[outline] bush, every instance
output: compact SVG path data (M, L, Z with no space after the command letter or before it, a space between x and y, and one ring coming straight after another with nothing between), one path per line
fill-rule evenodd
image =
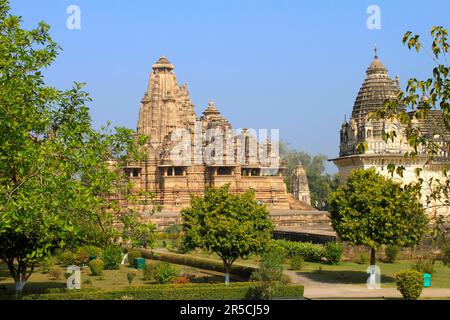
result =
M93 260L89 263L89 267L91 271L92 275L96 276L100 276L103 274L104 266L104 262L100 259L96 258L98 259Z
M385 249L385 255L386 257L385 262L388 263L395 263L396 260L400 249L398 246L387 246Z
M56 258L50 257L48 258L42 262L42 273L44 274L48 274L50 271L55 265L55 259Z
M155 253L148 250L144 250L146 251L141 251L144 258L158 260L168 262L175 264L185 265L201 269L210 270L220 272L224 272L224 267L222 262L206 258L194 257L173 253ZM230 272L232 274L238 275L242 277L249 278L251 274L256 269L253 267L243 266L237 265L233 265Z
M82 246L84 247L80 247L77 251L77 265L86 265L90 262L89 258L92 257L100 258L102 251L100 248L93 246Z
M148 261L150 262L146 263L143 269L143 278L145 281L149 281L154 280L154 278L156 270L156 265L154 262Z
M127 279L129 284L131 285L133 281L137 274L137 270L133 269L134 270L129 270L127 273Z
M419 271L415 270L404 270L406 271L399 272L396 276L396 280L397 288L401 293L404 299L409 300L417 300L420 296L422 292L424 281L423 275Z
M282 285L283 275L282 256L276 251L265 253L262 257L259 268L252 274L251 279L259 282L254 288L253 296L258 299L271 300Z
M78 259L78 254L72 250L68 249L68 250L61 251L63 250L58 251L56 257L57 263L61 265L66 266L78 265L79 260Z
M142 256L141 252L138 250L132 250L128 252L128 258L129 266L132 267L134 266L134 259L137 258L141 258Z
M242 300L252 298L250 292L253 285L250 283L230 283L229 285L221 284L170 284L162 285L156 284L151 286L131 288L127 288L122 290L112 290L84 289L80 291L59 290L44 294L33 294L25 296L24 299L41 300L120 300L125 296L130 298L130 300ZM303 297L304 288L300 285L291 285L282 287L276 292L276 297L295 299L299 299Z
M119 269L120 264L122 260L122 248L116 245L108 245L108 246L104 248L102 255L102 259L104 263L104 268L107 270L114 270Z
M415 264L411 268L421 273L432 274L434 271L434 263L432 260L426 259L424 260L420 260Z
M343 253L343 247L341 244L332 242L328 242L327 244L326 242L324 256L329 264L337 264L341 262Z
M304 261L303 257L299 255L296 255L291 258L291 269L294 270L301 270L303 266L304 262Z
M166 284L172 282L178 275L178 270L173 266L167 263L161 263L156 266L154 277L154 279L160 284Z
M60 280L63 274L63 272L60 268L56 267L51 267L49 271L49 275L55 280Z
M284 240L273 240L270 242L275 242L275 244L269 242L269 248L279 246L283 247L287 253L287 257L291 258L296 255L299 255L303 257L305 261L316 262L320 262L325 255L325 246L320 244L315 244L307 242L295 242Z
M355 261L358 264L365 265L369 263L369 256L367 252L360 252Z

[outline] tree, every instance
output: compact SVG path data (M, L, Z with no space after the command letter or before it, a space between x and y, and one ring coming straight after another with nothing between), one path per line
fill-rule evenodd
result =
M118 233L113 227L113 218L111 214L117 207L115 201L109 201L104 196L123 187L121 165L131 157L138 159L144 139L135 136L132 130L121 128L111 129L107 126L98 131L92 128L89 110L86 105L90 100L89 95L82 90L82 84L75 83L72 89L62 91L46 85L42 73L56 58L61 49L51 38L48 25L41 22L35 30L22 30L20 18L9 14L9 4L7 0L0 0L0 196L0 259L5 261L16 284L16 291L19 295L38 262L47 259L55 249L80 244L106 244ZM114 166L110 162L111 158L116 160Z
M280 155L286 167L285 172L285 184L290 192L290 181L292 173L299 165L303 165L307 175L311 198L312 205L321 210L326 210L328 197L331 192L335 191L339 183L337 175L325 174L325 162L328 158L323 155L317 155L312 157L307 153L303 151L298 151L293 149L289 149L286 143L280 142Z
M229 192L229 185L218 188L207 188L204 197L198 196L193 196L189 208L182 210L183 229L185 233L184 244L186 248L192 249L199 248L215 253L222 259L225 273L225 283L229 283L229 274L232 264L237 258L260 252L265 248L266 244L270 241L274 227L269 217L269 211L265 206L257 202L253 190L240 194L234 195Z
M135 216L136 215L124 215L121 220L123 225L123 229L122 234L124 240L130 240L132 247L153 248L154 242L156 238L156 225L150 222L147 223L139 222Z
M261 298L267 300L271 300L275 295L278 289L283 285L282 280L283 282L283 256L277 251L269 251L262 255L260 263L259 268L252 273L251 279L259 282L259 285L255 289L255 294L256 298Z
M408 186L403 187L389 179L379 175L373 168L366 170L360 169L352 171L346 184L339 187L330 197L330 209L332 226L342 240L352 245L363 245L371 248L371 265L376 265L375 257L376 249L383 245L396 245L402 247L417 245L426 232L428 221L425 212L418 199L419 188Z
M404 34L402 41L410 50L414 50L418 53L424 51L433 61L434 67L429 78L425 80L419 80L411 77L405 90L400 92L397 101L386 101L383 106L371 114L371 117L378 120L383 119L397 120L405 128L408 142L412 150L404 155L413 158L421 154L429 155L430 160L442 166L442 179L424 179L421 175L423 169L418 167L415 171L417 178L417 184L422 185L426 184L432 192L426 195L428 205L435 209L450 207L450 178L449 174L450 138L450 69L447 58L450 46L448 40L448 31L441 26L433 26L430 31L431 39L430 51L423 45L421 37L409 31ZM435 244L444 246L450 233L450 220L438 214L433 214L431 221L433 227L432 234ZM432 134L426 135L422 133L420 129L414 126L413 122L427 120ZM390 164L389 168L392 175L396 174L403 176L404 167ZM385 140L394 139L397 135L397 131L393 130L384 134ZM398 106L405 106L407 111L400 111ZM442 111L439 115L435 110ZM429 116L433 111L433 117Z

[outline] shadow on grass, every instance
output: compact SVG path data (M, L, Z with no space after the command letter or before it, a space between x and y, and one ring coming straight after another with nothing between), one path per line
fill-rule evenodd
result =
M296 272L297 275L302 276L308 279L313 281L325 283L340 284L366 284L369 274L365 272L359 271L349 271L321 270L323 271L303 272ZM389 276L381 275L381 283L391 283L395 281L395 279Z

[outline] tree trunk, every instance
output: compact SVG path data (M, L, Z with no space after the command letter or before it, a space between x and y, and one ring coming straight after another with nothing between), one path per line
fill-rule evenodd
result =
M229 284L230 280L230 267L226 260L223 260L224 267L225 283L227 285Z
M375 248L371 248L371 256L370 265L372 266L376 265L376 252Z
M15 282L15 285L16 299L20 299L22 295L23 289L27 281L32 273L34 269L34 265L31 266L29 272L27 272L27 264L19 259L18 263L17 268L15 268L14 263L14 258L6 260L11 275Z

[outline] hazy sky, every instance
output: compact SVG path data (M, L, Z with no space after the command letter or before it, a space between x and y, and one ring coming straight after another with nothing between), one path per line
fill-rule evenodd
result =
M428 36L431 25L450 27L450 0L420 1L330 1L221 1L81 0L12 0L11 4L14 14L22 15L26 28L34 27L38 21L44 20L52 26L51 32L64 51L47 74L47 82L60 88L68 88L73 81L86 82L94 101L91 105L94 122L98 127L110 119L113 124L136 128L140 101L146 89L151 66L163 54L174 64L178 81L187 83L198 115L206 108L208 100L213 99L221 112L228 118L235 128L280 129L280 136L294 147L313 154L320 153L333 157L337 156L339 145L339 130L345 114L349 115L358 91L365 77L365 70L373 58L374 43L378 45L380 58L387 67L391 77L400 76L402 88L409 77L426 78L432 67L431 60L425 53L418 55L408 50L400 43L404 32L408 30ZM70 30L66 27L67 7L74 4L81 8L81 30ZM381 30L368 30L366 22L370 15L366 12L369 5L377 5L381 10Z

